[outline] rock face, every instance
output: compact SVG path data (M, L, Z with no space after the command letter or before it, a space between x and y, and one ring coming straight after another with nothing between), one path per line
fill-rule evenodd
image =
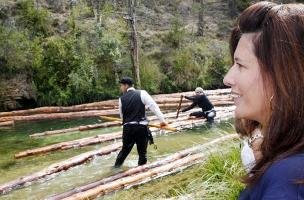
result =
M29 76L25 74L18 74L11 77L0 77L0 111L17 110L15 109L35 107L36 103L36 93L33 87L31 78L29 78Z

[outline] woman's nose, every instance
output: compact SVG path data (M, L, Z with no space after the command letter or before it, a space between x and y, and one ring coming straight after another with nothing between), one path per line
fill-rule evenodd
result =
M234 85L233 73L232 72L232 67L231 67L225 76L223 80L223 83L227 86L232 87L232 85Z

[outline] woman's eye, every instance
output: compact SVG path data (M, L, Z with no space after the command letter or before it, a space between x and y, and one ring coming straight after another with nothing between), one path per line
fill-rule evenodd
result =
M245 66L239 63L237 63L235 64L239 67L237 68L245 68Z

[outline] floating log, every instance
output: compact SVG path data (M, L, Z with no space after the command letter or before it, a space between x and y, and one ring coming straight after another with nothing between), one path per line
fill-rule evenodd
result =
M90 151L71 158L67 160L54 164L53 164L46 168L40 171L17 179L2 185L0 185L0 194L5 194L14 189L22 187L26 185L30 185L33 182L44 178L52 174L67 170L68 169L77 165L79 165L88 161L94 157L95 156L100 156L109 154L120 149L123 143L120 142L101 148L98 150Z
M15 116L29 115L36 114L58 113L71 112L83 111L92 110L96 110L109 109L118 108L118 100L116 99L114 100L110 100L90 103L77 105L64 107L62 106L45 107L33 108L35 109L22 110L7 112L2 112L0 113L0 117Z
M108 141L111 141L116 139L120 139L122 134L121 132L114 132L116 133L105 134L79 139L71 141L57 143L55 144L33 149L28 150L17 153L14 157L16 158L20 158L29 156L33 155L44 154L52 151L61 150L65 150L73 148L77 148L90 145L101 143Z
M60 113L42 114L38 114L26 116L18 116L2 117L0 118L0 122L9 121L28 121L43 120L62 119L73 119L80 118L93 117L97 117L101 115L116 115L120 112L117 109L115 110L98 110L86 111L78 112Z
M0 127L3 126L14 126L14 121L13 120L11 121L0 122Z
M42 133L35 133L30 135L30 137L35 138L33 137L50 136L55 135L72 132L79 131L85 131L100 128L110 127L115 126L121 125L121 123L117 122L106 122L104 123L96 124L80 126L71 128L57 130L41 132Z
M129 187L133 185L147 181L147 179L153 179L163 176L159 173L166 173L162 175L167 175L176 172L181 169L179 167L183 166L186 167L195 164L194 160L195 161L202 158L207 155L204 153L199 153L205 149L211 146L218 145L225 141L234 139L238 137L236 134L221 137L210 142L187 149L181 151L157 161L141 166L136 167L117 174L83 186L75 188L71 190L61 194L50 196L47 200L77 199L90 199L100 195L103 195L125 187ZM213 149L208 151L209 154L217 150L218 149Z

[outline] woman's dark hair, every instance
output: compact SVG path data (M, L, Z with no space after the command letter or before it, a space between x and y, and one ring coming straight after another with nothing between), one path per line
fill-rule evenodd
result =
M251 171L252 175L245 178L245 182L250 186L256 183L274 161L280 160L294 154L304 152L304 48L304 4L287 4L279 5L269 2L258 2L245 10L239 17L237 25L232 31L230 41L230 50L232 58L242 34L251 33L256 33L253 43L260 67L261 75L268 89L270 86L273 97L270 101L271 105L271 112L269 115L267 126L263 128L264 140L261 146L262 157ZM243 135L248 135L253 129L259 125L257 122L243 119L236 120L236 129Z

